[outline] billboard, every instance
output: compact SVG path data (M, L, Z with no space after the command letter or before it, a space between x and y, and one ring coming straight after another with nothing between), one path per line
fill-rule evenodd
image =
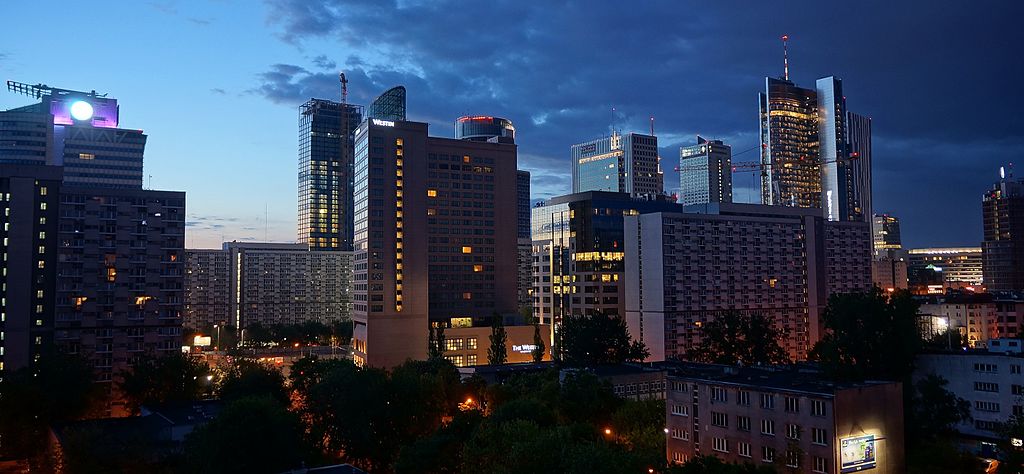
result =
M840 451L841 459L840 472L844 473L861 471L876 468L876 460L875 439L875 435L865 435L856 437L840 438Z
M193 346L206 347L211 346L211 336L200 336L196 335L194 338Z

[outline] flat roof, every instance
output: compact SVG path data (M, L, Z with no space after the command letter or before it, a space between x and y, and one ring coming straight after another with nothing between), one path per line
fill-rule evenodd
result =
M659 364L667 370L668 376L702 381L707 383L748 387L755 389L807 393L830 397L840 390L861 387L884 385L895 383L890 381L838 382L826 378L823 373L811 364L801 364L789 366L771 366L759 367L667 361Z

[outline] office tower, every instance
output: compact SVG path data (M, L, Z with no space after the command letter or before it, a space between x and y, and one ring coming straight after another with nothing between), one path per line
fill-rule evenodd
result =
M821 164L822 201L826 219L831 220L853 220L849 214L860 212L851 208L847 197L853 194L852 188L856 182L849 164L850 151L848 147L846 99L842 91L842 81L834 77L827 77L816 80L816 94L818 101L818 125L819 157Z
M486 116L463 116L456 119L455 126L455 138L459 139L477 141L494 141L514 143L515 135L515 128L510 120L498 117Z
M902 249L899 218L886 214L875 214L873 220L873 248L876 256L884 255Z
M54 343L60 351L81 354L94 364L98 379L113 396L111 411L115 415L124 413L123 403L111 383L115 375L131 367L136 357L147 355L169 355L181 350L185 224L185 193L136 189L73 187L65 184L61 191L57 257L56 317L54 327Z
M727 463L785 465L785 472L814 473L844 473L866 471L881 474L905 473L904 456L903 388L900 382L876 381L838 382L811 367L743 367L685 362L669 362L662 366L667 372L666 415L666 458L672 464L682 464L698 456L711 454Z
M984 284L989 291L1001 291L1024 292L1024 179L1013 179L1011 170L1010 176L1006 177L1005 168L1000 168L1001 179L983 196L982 209L984 230L983 257Z
M766 77L765 92L759 94L762 179L761 188L763 204L797 207L821 208L822 194L818 128L818 100L816 91L799 87L787 79Z
M532 244L530 222L531 210L530 200L531 194L530 171L517 170L517 237L518 259L518 308L531 307L532 280L533 276L532 268L533 264Z
M655 213L626 216L624 225L625 285L626 321L634 338L643 340L651 352L651 360L682 357L699 345L703 325L725 311L737 311L743 314L760 313L772 317L784 336L780 342L793 359L804 359L822 334L819 318L831 294L871 289L871 227L865 222L826 221L818 210L744 204L708 204L686 207L686 213Z
M362 120L362 107L320 99L311 99L300 107L299 130L298 219L298 241L306 245L308 250L351 250L353 229L352 159L355 129Z
M429 137L425 123L370 118L357 129L355 162L356 182L353 319L354 326L354 358L358 363L389 368L409 358L422 359L426 357L428 323L438 326L488 325L493 316L517 312L517 200L516 145Z
M628 194L592 191L552 198L534 209L532 213L534 260L533 305L534 313L542 323L556 325L566 316L600 313L624 316L625 311L622 282L627 279L624 264L623 216L655 212L681 212L681 206L667 199L651 200L632 198Z
M847 112L847 133L849 160L846 164L846 180L848 184L846 199L847 220L865 221L869 220L873 214L872 156L871 119L852 112Z
M680 152L679 169L680 177L679 200L683 205L702 204L711 202L720 203L732 203L732 181L731 146L725 144L720 140L708 140L698 135L696 145L681 147Z
M570 146L573 163L573 193L597 191L623 192L635 197L645 197L652 198L663 194L663 176L659 167L657 136L632 133L622 135L614 131L610 136Z
M376 98L370 105L367 110L367 118L374 118L387 121L406 121L406 90L404 86L396 86L386 91Z
M62 177L60 168L42 165L2 164L0 168L0 252L3 256L0 266L0 361L0 381L8 373L27 366L51 349L54 318L54 295L56 290L58 209Z
M201 249L185 251L185 305L184 326L202 330L216 324L231 326L239 330L258 324L264 326L297 324L310 321L326 324L351 319L351 253L335 251L311 251L303 244L226 242L220 250Z
M96 93L53 88L45 85L31 85L8 81L8 90L40 99L39 103L0 112L0 136L20 136L10 145L0 147L0 162L30 162L63 166L64 183L70 185L119 188L143 188L143 157L147 136L140 130L117 128L119 124L119 107L116 100Z
M948 288L959 289L967 288L980 290L983 283L983 260L981 247L955 247L951 248L926 248L910 249L907 253L909 288L916 294L943 294Z

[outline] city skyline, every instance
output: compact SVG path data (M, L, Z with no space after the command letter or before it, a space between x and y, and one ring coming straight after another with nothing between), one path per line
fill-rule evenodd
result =
M457 116L480 114L507 117L516 124L522 169L533 172L533 200L569 193L571 178L570 145L607 135L612 126L624 132L648 133L652 114L662 157L670 160L697 133L732 144L736 162L756 161L757 136L756 97L765 76L782 76L781 34L789 34L790 77L800 85L830 74L842 78L852 108L874 119L874 211L901 216L905 247L975 245L981 242L980 196L996 178L999 168L1024 152L1024 139L1013 115L1021 99L1003 93L1023 66L998 55L999 46L1019 43L1022 33L1010 26L1017 5L970 12L940 6L925 12L910 6L845 6L730 11L714 5L694 20L683 7L667 13L661 4L641 6L614 19L597 7L493 5L453 9L441 4L405 5L385 15L385 8L327 6L303 7L282 0L250 9L229 1L196 8L179 2L119 6L134 22L120 29L137 40L118 44L123 55L65 54L56 62L51 54L67 41L62 35L34 35L32 22L14 22L0 34L0 79L111 94L122 105L120 127L144 130L147 136L145 187L188 191L188 248L219 247L222 240L294 241L297 107L310 98L339 99L338 70L350 77L350 102L363 105L391 86L402 84L409 89L409 119L430 123L432 135L451 136ZM102 8L69 6L53 15L54 24L103 24ZM736 202L757 202L760 192L751 173L736 173L734 179ZM29 105L31 98L0 92L0 110ZM663 164L667 192L676 191L677 174ZM622 27L617 35L605 36L600 25L613 21ZM832 34L837 25L852 31L885 32L877 35ZM14 17L29 15L28 6L14 5L6 10ZM705 70L699 79L691 71L698 65ZM650 74L636 75L637 68L650 68ZM471 18L501 18L491 23Z

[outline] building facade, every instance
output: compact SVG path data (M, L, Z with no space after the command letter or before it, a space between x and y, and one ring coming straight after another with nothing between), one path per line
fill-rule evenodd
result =
M718 203L732 203L732 179L731 146L725 144L720 140L708 140L698 135L696 145L680 147L679 172L680 177L679 200L683 205L702 204L713 202Z
M900 227L899 218L886 214L876 214L873 218L873 248L876 257L889 254L892 251L902 250Z
M980 289L983 282L983 268L982 247L954 247L952 248L927 248L911 249L907 252L909 285L912 291L917 294L935 294L944 293L947 288L959 289L972 287Z
M984 284L989 291L1024 292L1024 179L1015 179L1011 177L1002 179L989 191L983 196L982 209L984 230L983 255ZM1001 174L1005 175L1005 171L1001 170Z
M510 120L498 117L488 116L462 116L455 120L455 138L458 139L476 141L497 141L501 142L514 143L515 137L515 128Z
M395 86L378 96L370 105L367 109L366 118L372 118L388 121L406 121L406 88L403 86Z
M310 321L326 324L351 319L351 252L311 251L303 244L226 242L221 250L202 249L185 251L185 302L184 325L189 328L205 330L217 325L243 329L255 324L264 326L297 324Z
M531 216L531 184L529 171L517 170L517 241L518 263L518 308L529 308L532 304L532 261Z
M488 352L490 348L490 336L493 330L488 326L472 326L468 327L451 327L444 331L445 340L442 353L444 358L450 361L457 367L465 367L481 365L488 365ZM511 325L505 327L506 336L505 347L507 358L507 363L518 363L533 362L534 341L534 327L530 325ZM540 331L541 339L544 345L543 361L551 361L551 349L550 328L540 325Z
M833 474L866 470L873 472L892 474L904 472L903 386L897 382L866 382L858 384L838 384L827 381L822 375L809 370L742 367L687 363L667 364L666 437L667 461L681 465L699 455L712 455L730 463L778 466L779 471L788 472Z
M53 343L63 352L82 355L94 365L99 382L104 383L113 397L112 414L124 413L123 404L112 383L117 373L130 368L136 358L149 354L164 355L180 352L184 285L185 194L181 192L74 187L65 185L60 194L60 213L58 234L56 308Z
M759 94L762 179L761 188L763 204L785 206L822 208L821 168L819 158L818 115L818 103L816 91L799 87L785 79L766 77L765 92Z
M353 161L354 131L362 119L363 107L320 99L311 99L300 106L299 126L298 223L298 242L305 243L308 250L351 250L353 229Z
M422 359L426 357L428 324L439 326L489 325L492 316L514 313L518 310L517 193L516 146L512 144L428 137L426 123L372 119L363 122L356 134L356 206L354 270L354 356L357 363L388 368L409 359Z
M784 336L781 342L792 359L803 360L822 334L819 318L831 294L871 289L871 235L868 223L826 221L816 210L743 204L688 206L685 213L654 213L625 217L625 274L634 276L625 280L625 316L631 335L647 344L653 361L685 356L701 343L701 327L722 312L735 311L745 314L761 313L771 317Z
M663 176L659 162L657 136L630 133L625 135L614 132L610 136L571 146L573 189L573 194L589 191L606 191L627 193L634 197L655 198L664 194Z
M59 206L62 176L60 168L51 166L3 164L0 169L0 252L4 257L0 264L0 368L0 381L9 372L28 366L52 349L56 286Z

